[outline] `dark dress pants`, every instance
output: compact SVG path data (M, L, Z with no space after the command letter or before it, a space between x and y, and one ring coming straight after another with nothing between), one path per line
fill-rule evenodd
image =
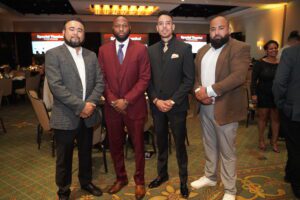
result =
M91 156L92 148L93 128L87 128L84 123L83 119L81 119L78 128L74 130L62 130L54 129L54 135L56 146L56 156L57 154L56 163L56 183L59 188L58 194L66 194L70 192L69 188L71 184L72 178L72 165L74 142L76 138L78 147L79 169L78 175L80 184L82 186L90 183L92 179L92 160Z
M145 120L144 118L140 119L130 119L126 116L120 114L118 117L114 116L115 117L110 117L106 115L106 122L108 133L109 140L109 144L111 155L113 161L116 174L117 180L123 182L128 181L128 179L125 167L124 152L124 146L126 135L124 128L126 126L128 134L133 145L135 157L135 162L136 168L134 178L136 185L144 185L145 181L144 180L144 170L145 166L144 149L144 128Z
M286 135L286 144L288 155L288 159L286 165L286 176L291 182L292 187L298 190L300 190L300 142L300 122L298 121L293 121L288 118L285 114L281 113L280 118L281 116L281 125L283 130Z
M176 150L176 155L179 171L179 175L181 183L186 183L188 174L187 171L187 167L188 161L186 148L185 143L186 136L187 132L186 127L186 119L187 113L186 111L182 112L174 113L165 113L155 110L153 113L154 125L156 136L158 151L158 161L157 166L158 176L163 177L168 176L168 145L169 124L175 142Z

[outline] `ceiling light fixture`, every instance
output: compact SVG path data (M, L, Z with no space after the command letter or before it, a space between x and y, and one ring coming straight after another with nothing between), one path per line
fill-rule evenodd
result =
M153 6L133 5L106 5L94 4L90 4L89 9L93 14L98 15L130 15L147 16L151 15L159 9L159 7L157 6Z

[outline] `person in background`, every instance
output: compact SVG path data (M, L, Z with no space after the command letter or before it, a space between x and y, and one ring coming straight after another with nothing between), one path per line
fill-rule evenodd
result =
M252 102L257 104L258 118L259 143L258 148L264 151L266 150L265 138L264 134L267 123L270 120L272 131L271 145L274 152L279 153L279 151L277 143L279 131L279 113L274 101L274 97L272 92L272 88L273 82L277 68L278 64L277 56L278 50L278 44L275 40L270 40L264 45L264 49L266 52L266 56L259 61L254 64L252 73L251 88Z
M274 100L276 104L278 109L280 110L281 124L283 130L286 134L286 144L288 155L285 172L285 180L291 183L293 194L298 198L300 198L300 144L300 136L299 132L300 128L300 63L300 43L285 50L284 50L275 76L273 84L273 88Z
M237 175L236 168L236 137L238 126L238 122L246 118L247 108L246 93L243 85L245 84L248 68L250 64L250 46L242 42L236 40L230 37L229 22L224 16L217 16L210 20L210 39L211 43L201 48L198 52L195 59L196 71L194 91L200 107L200 120L202 128L203 143L206 157L205 170L205 175L191 183L192 188L198 189L207 186L215 186L217 182L218 163L220 162L221 174L221 180L224 185L225 193L222 200L235 200L237 191L236 184Z
M56 183L59 189L57 193L60 200L68 200L71 192L70 188L72 179L72 166L74 141L77 141L79 165L78 178L82 189L96 196L102 196L102 191L92 183L92 150L93 126L100 122L101 116L98 107L104 88L103 76L98 65L96 54L82 47L85 35L85 28L81 19L77 18L73 18L65 22L63 30L64 39L65 43L62 45L47 51L45 64L46 72L46 76L53 95L53 105L50 120L50 126L54 132L54 138L56 146Z
M282 52L283 52L283 50L287 48L295 45L300 44L300 36L297 30L295 30L291 32L290 33L288 37L287 44L278 51L277 59L280 60Z
M106 101L104 105L104 112L108 133L110 150L116 174L116 180L107 192L113 194L119 192L122 188L128 184L128 179L125 167L124 154L124 145L126 134L125 127L133 145L135 157L136 168L134 176L134 180L136 185L135 192L136 199L142 199L146 193L145 189L144 170L145 166L144 149L144 125L146 120L147 112L146 98L144 94L148 86L150 78L150 66L148 54L145 45L129 39L131 28L127 19L123 16L119 16L114 19L112 28L114 36L116 40L103 45L99 49L98 60L104 74L105 80L105 87L104 96Z
M189 191L187 186L188 176L187 168L188 160L185 142L187 132L186 127L186 123L187 111L189 107L188 93L192 90L194 81L194 68L193 57L190 45L176 39L173 33L175 29L175 24L173 23L173 19L170 13L166 11L161 11L158 15L156 29L162 40L149 47L149 52L151 67L151 79L148 92L152 113L157 141L158 150L157 177L149 184L149 188L154 188L160 186L161 184L169 179L168 168L168 147L169 127L174 138L176 149L176 156L179 170L180 184L180 190L182 197L187 198L189 195Z

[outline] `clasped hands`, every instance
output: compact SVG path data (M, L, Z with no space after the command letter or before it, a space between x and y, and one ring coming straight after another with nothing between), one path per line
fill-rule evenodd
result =
M90 102L86 102L84 107L80 114L81 119L82 118L86 118L90 117L93 113L96 107L96 106L95 104Z
M174 101L170 100L162 100L158 99L155 103L156 107L162 112L167 112L171 110L174 104Z
M111 106L118 112L122 114L126 114L126 109L128 105L128 101L125 99L118 99L116 100L111 102Z
M213 98L208 96L206 89L206 87L200 87L200 88L196 93L195 91L195 96L197 100L201 102L202 104L209 105L213 103Z

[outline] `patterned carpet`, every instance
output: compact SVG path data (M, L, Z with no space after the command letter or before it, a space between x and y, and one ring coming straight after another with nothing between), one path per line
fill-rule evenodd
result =
M50 134L44 134L41 149L37 150L36 137L36 130L37 120L28 101L12 105L4 105L0 110L0 115L3 119L8 132L5 135L0 129L0 200L24 200L28 199L41 200L52 200L57 199L56 192L57 189L54 181L55 163L55 159L51 155ZM254 122L246 129L245 124L241 123L238 132L237 142L238 162L238 200L260 200L264 199L271 200L296 200L291 191L290 185L283 181L284 171L284 165L286 158L286 152L284 143L280 141L279 146L281 150L279 154L272 152L270 145L266 152L260 152L257 148L257 129ZM188 120L188 136L191 145L187 147L189 158L189 183L203 175L204 159L204 153L201 139L200 126L197 117L190 117ZM73 178L71 199L90 200L98 199L109 200L134 200L134 182L132 177L134 169L134 156L130 149L126 164L127 170L130 180L129 185L116 195L110 195L106 193L101 197L94 197L80 190L77 177L78 167L76 151L74 154L73 169ZM178 171L175 156L175 149L172 145L172 152L169 157L169 174L171 179L160 187L156 189L147 190L147 194L144 200L178 200L182 199L178 192L179 186ZM105 192L114 181L115 177L109 154L108 155L108 173L104 172L102 153L94 148L93 157L93 182L100 187ZM223 195L223 186L219 179L218 186L191 191L189 199L204 200L220 200ZM153 155L150 159L146 160L146 183L148 184L156 175L156 155Z

